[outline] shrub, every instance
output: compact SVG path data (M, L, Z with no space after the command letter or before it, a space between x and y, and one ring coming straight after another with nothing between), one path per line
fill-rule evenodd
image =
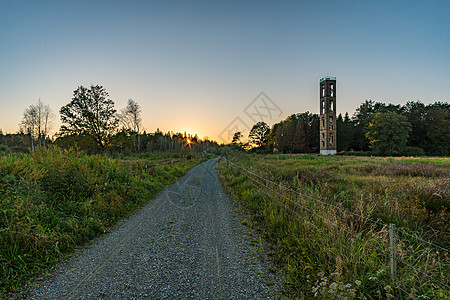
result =
M409 146L408 148L407 146L403 152L403 155L408 156L423 156L425 155L425 151L422 148L418 147Z

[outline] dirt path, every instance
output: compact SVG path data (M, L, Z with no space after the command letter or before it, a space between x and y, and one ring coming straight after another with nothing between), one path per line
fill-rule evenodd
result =
M266 299L277 298L278 280L259 259L254 247L249 245L257 240L242 223L241 217L235 212L229 198L224 194L216 174L215 166L217 159L213 159L195 167L185 176L120 225L109 234L95 240L92 245L81 250L73 257L61 265L51 277L31 293L30 299L139 299L143 298L156 299Z

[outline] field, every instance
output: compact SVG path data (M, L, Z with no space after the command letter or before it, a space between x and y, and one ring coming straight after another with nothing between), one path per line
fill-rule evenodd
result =
M285 294L287 298L354 299L448 299L450 266L449 254L450 242L449 228L450 212L450 160L446 158L383 158L304 155L252 155L239 153L229 154L218 165L218 172L225 188L248 213L248 222L257 229L270 242L273 262L285 276ZM391 264L394 272L391 278Z
M101 155L88 156L77 150L62 150L56 147L38 150L31 154L11 154L0 156L0 287L0 298L5 297L53 266L62 258L73 251L76 247L87 243L94 237L105 233L120 220L136 210L184 174L191 168L205 159L196 154L182 153L158 153L119 159Z

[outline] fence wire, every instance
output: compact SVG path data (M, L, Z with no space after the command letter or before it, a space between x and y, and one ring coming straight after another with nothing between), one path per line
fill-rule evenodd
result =
M292 193L298 197L301 197L327 206L338 210L384 228L390 226L380 220L376 220L366 217L343 208L299 192L289 187L284 186L282 183L277 183L235 163L226 158L227 164L250 175L249 178L254 182L258 184L266 190L271 192L286 200L297 208L308 211L312 215L319 217L325 222L337 228L338 227L338 223L328 219L324 216L303 205L293 200L289 197L279 192L275 189L271 189L267 184L267 183L284 191ZM413 270L417 274L421 274L425 276L435 283L446 289L448 294L450 286L438 279L418 269L399 256L397 260ZM395 232L407 235L415 240L436 248L448 254L450 250L423 239L416 235L407 232L398 228L394 228ZM356 239L367 245L368 241L348 230L342 227L338 228ZM387 250L381 248L374 244L371 244L372 247L389 258L391 253ZM408 295L409 293L399 286L397 281L396 288ZM301 218L305 217L294 210L295 215ZM283 207L284 204L279 201L276 202ZM305 221L312 225L313 223L306 219ZM350 250L347 245L344 246L349 250ZM314 223L314 227L317 227Z

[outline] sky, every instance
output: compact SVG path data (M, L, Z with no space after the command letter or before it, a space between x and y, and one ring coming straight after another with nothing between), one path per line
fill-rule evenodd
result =
M17 133L24 109L40 100L54 111L53 133L60 127L59 109L71 101L74 91L80 86L101 85L107 90L117 110L124 108L129 98L141 105L144 129L152 133L158 128L162 131L187 132L219 141L228 141L233 132L240 129L245 134L256 121L264 121L270 125L280 121L292 114L306 112L319 113L319 79L326 76L336 77L337 112L353 114L358 106L367 99L396 104L419 100L426 104L438 101L449 102L450 64L450 1L244 1L116 1L112 0L68 1L18 1L0 0L0 129L5 133Z

